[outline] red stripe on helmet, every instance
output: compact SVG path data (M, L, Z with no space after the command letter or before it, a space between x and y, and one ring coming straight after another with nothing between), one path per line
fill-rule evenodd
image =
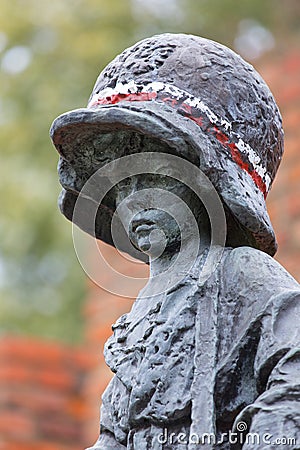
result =
M251 177L256 185L264 195L265 199L267 195L267 191L266 186L263 180L259 174L254 170L250 168L249 164L246 163L241 157L239 149L236 147L235 143L229 141L229 137L215 126L214 127L215 135L218 141L225 147L229 149L233 160L238 164L240 168L246 171Z
M250 175L255 184L264 196L265 199L267 195L267 187L261 176L247 163L241 158L241 154L235 143L230 141L229 137L215 125L211 124L214 128L210 128L214 133L216 138L223 146L229 150L233 160L239 167ZM116 104L123 101L135 102L136 101L149 101L157 99L158 93L153 91L152 92L124 93L113 94L110 96L99 98L90 104L89 107L93 107L99 105L109 105ZM180 106L180 110L184 116L193 121L203 129L203 116L194 116L192 107L183 102ZM177 108L178 104L177 100L170 97L162 97L158 99L174 108Z
M111 95L104 98L100 98L95 101L88 106L91 107L99 105L103 105L116 104L122 101L149 101L154 99L158 96L156 92L150 92L148 93L142 92L138 93L136 93L122 94L123 93L115 94Z

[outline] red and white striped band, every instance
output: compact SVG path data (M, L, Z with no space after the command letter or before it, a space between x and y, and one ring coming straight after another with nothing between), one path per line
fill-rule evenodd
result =
M128 84L117 83L115 88L106 88L93 96L88 105L88 108L93 108L104 105L111 105L123 102L153 101L165 103L175 109L182 115L195 122L201 129L207 133L212 133L216 138L228 152L234 162L242 169L248 173L256 185L263 194L265 198L271 186L271 178L266 169L263 165L260 156L246 143L242 139L237 133L233 131L231 123L224 119L219 117L200 99L183 90L171 85L160 82L154 82L146 84L139 84L131 80Z

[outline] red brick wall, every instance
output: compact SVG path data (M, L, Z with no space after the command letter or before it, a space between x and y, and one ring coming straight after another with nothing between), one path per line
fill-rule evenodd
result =
M86 350L81 350L63 346L59 344L40 342L32 339L11 337L3 337L0 342L0 450L82 450L86 441L85 436L85 427L87 412L87 406L85 397L83 393L87 372L91 369L92 359Z
M279 105L282 114L285 133L285 153L278 173L268 199L268 208L278 241L279 249L275 258L300 282L300 125L300 51L292 49L286 57L275 57L259 67L260 72L270 87Z

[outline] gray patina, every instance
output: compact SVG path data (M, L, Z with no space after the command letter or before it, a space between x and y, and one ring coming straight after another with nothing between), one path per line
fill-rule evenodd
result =
M141 292L130 312L118 320L105 348L105 360L115 375L104 394L101 416L101 435L93 449L164 450L207 448L226 449L300 448L299 301L299 285L272 257L276 250L275 236L266 210L265 199L276 173L283 152L283 137L280 114L270 91L257 72L237 55L222 45L194 36L165 34L147 39L126 50L107 66L97 80L88 107L69 112L56 119L51 130L52 139L60 155L59 173L63 191L60 198L60 208L64 215L86 231L112 245L111 221L117 207L125 200L130 213L130 195L146 188L171 192L186 203L196 218L201 239L200 245L187 230L183 237L176 221L163 209L149 207L146 196L140 202L140 212L133 216L128 232L133 247L124 241L119 247L142 259L150 259L151 277L147 290ZM80 216L73 217L74 205L83 186L98 169L123 156L150 152L177 155L200 169L209 179L221 198L227 220L227 235L221 259L204 283L198 281L210 247L212 234L206 208L193 191L170 175L144 174L130 176L110 189L99 208L94 229L85 220L98 196L86 196L84 210ZM176 285L163 288L154 296L150 281L173 264L183 245L197 245L198 255L194 264ZM152 232L161 229L166 237L164 251L159 252L161 236ZM206 432L218 443L197 444ZM295 443L271 444L277 439L295 439ZM247 432L258 434L254 445L246 436ZM178 214L183 216L185 211L178 208Z

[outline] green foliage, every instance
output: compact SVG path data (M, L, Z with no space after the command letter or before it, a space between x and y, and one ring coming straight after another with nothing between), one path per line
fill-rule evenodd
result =
M85 276L76 258L72 243L71 226L59 213L56 205L59 188L56 172L57 156L51 145L48 135L51 122L61 112L85 104L98 71L123 44L129 44L127 33L130 23L122 27L122 20L129 2L103 2L102 8L97 1L82 2L73 0L44 2L37 0L1 0L0 32L2 37L2 53L0 77L1 90L0 105L0 122L1 164L0 193L2 212L0 219L1 244L0 249L0 331L24 332L63 339L70 342L79 341L82 332L81 305L85 295ZM30 61L26 69L18 71L18 58L7 64L7 56L10 50L20 46L27 51Z
M234 0L53 0L0 0L0 142L1 148L0 191L1 205L0 230L0 332L13 331L52 337L71 342L80 340L82 333L81 307L85 294L85 276L76 258L72 244L71 225L59 214L56 204L59 188L56 172L57 156L48 137L49 125L57 115L67 110L85 105L97 75L110 59L127 46L148 35L165 31L195 33L232 45L242 19L255 20L275 33L286 32L289 26L294 31L299 15L299 2L291 0L246 0L238 2Z

